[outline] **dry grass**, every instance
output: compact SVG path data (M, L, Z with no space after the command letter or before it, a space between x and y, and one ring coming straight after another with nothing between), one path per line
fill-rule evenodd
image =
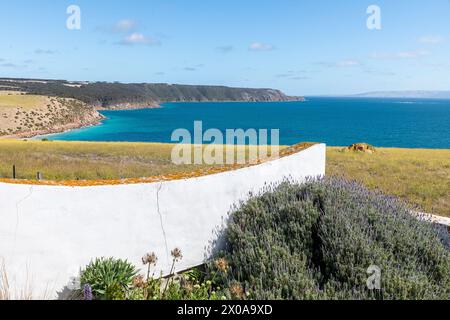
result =
M377 148L377 152L373 154L354 152L341 152L342 148L328 148L327 161L327 174L340 175L361 181L370 188L378 188L386 193L397 196L420 207L422 211L450 217L450 150L406 149Z
M7 271L3 260L0 260L0 301L5 300L33 300L33 291L30 283L27 281L24 288L17 290L11 286L9 280Z
M172 176L201 171L213 172L217 169L227 169L219 165L174 165L171 160L172 144L125 143L63 142L51 141L47 142L37 141L0 140L0 178L10 178L12 174L12 165L15 164L17 169L17 178L34 180L38 171L43 173L45 180L89 180L151 177L165 175ZM450 213L450 150L396 149L378 148L376 153L372 154L353 152L340 152L341 148L330 147L327 156L327 174L340 175L361 181L370 188L378 188L385 192L402 198L420 207L423 211L449 217ZM248 155L250 146L237 148L238 152Z
M108 179L138 178L199 171L199 170L225 167L221 165L210 165L206 164L194 165L174 165L171 160L171 154L174 144L122 143L75 142L42 141L0 140L0 178L11 178L13 164L16 164L16 178L21 179L35 179L38 171L43 173L45 180L85 180ZM245 154L248 160L255 157L249 157L250 149L254 150L258 147L241 146L236 148L236 156Z
M0 301L5 300L10 300L10 294L9 283L7 274L5 266L3 261L0 261Z
M0 91L0 111L4 108L15 108L19 107L26 108L34 108L38 106L42 106L46 104L48 100L48 97L36 95L25 95L20 92L16 92Z

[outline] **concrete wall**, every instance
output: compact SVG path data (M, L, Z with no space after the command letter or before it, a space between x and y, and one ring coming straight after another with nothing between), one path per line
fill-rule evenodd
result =
M214 238L214 230L222 224L232 205L248 197L249 192L258 192L268 183L275 183L287 176L299 182L308 176L325 175L325 145L315 145L307 150L273 161L250 167L192 179L143 184L87 187L42 186L20 185L0 183L0 256L6 265L12 287L20 291L27 282L31 283L35 296L40 298L45 290L53 297L67 285L71 277L77 276L80 268L89 263L92 258L106 256L126 259L140 267L142 255L155 251L159 259L158 268L165 273L169 271L171 263L170 251L176 247L182 249L183 259L177 265L178 271L203 263L205 255L205 249Z

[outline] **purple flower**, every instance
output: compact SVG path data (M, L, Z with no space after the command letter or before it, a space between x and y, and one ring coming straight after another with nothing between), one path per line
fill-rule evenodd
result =
M90 285L89 284L85 284L83 290L84 296L84 300L93 300L92 291L92 289Z

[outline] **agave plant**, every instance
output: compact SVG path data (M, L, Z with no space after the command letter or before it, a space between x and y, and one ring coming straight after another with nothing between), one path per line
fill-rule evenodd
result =
M110 258L97 258L88 265L85 269L80 271L80 282L83 289L87 284L90 288L93 296L98 299L103 299L108 298L107 295L110 295L112 290L120 290L119 295L124 294L132 284L133 279L138 272L132 264L125 260ZM113 294L117 296L117 292Z

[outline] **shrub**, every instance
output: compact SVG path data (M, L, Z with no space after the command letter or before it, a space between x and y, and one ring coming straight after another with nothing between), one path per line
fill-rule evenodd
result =
M131 285L134 277L138 273L134 266L125 260L110 258L98 258L91 262L85 269L80 272L80 283L83 288L87 283L92 289L92 293L95 298L112 300L125 298L125 294Z
M431 223L412 215L409 207L398 200L374 191L369 191L357 183L334 178L327 178L319 180L311 180L301 185L285 182L275 187L269 187L260 194L235 209L224 232L224 249L208 267L211 275L219 280L227 288L227 297L236 299L448 299L450 287L450 253L443 243L449 239ZM367 285L369 266L375 266L381 269L381 285L379 289L370 290Z

